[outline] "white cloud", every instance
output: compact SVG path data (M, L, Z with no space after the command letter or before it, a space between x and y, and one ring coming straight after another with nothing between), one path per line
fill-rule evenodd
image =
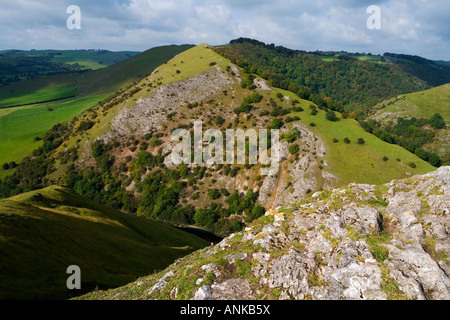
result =
M16 48L20 49L41 48L102 48L116 50L145 50L151 47L172 43L201 43L222 44L241 36L254 38L266 42L303 50L341 50L380 53L387 51L422 55L428 58L450 60L450 29L447 24L450 19L450 3L437 0L324 0L320 1L302 0L106 0L99 1L79 0L14 0L0 0L0 49ZM80 6L82 13L82 30L68 32L66 28L66 7L72 4ZM374 4L382 8L382 30L368 30L366 26L367 17L366 8Z

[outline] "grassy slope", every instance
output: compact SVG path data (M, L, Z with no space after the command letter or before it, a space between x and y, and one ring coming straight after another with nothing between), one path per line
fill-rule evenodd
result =
M424 117L430 119L434 114L438 113L442 115L446 122L447 126L450 125L450 84L446 84L426 91L419 92L403 95L400 99L396 98L382 103L375 107L377 109L381 109L372 117L376 119L382 119L386 117L389 120L400 117L409 118L415 117L420 118ZM429 146L429 149L440 154L441 158L446 162L450 161L450 154L449 129L445 130L441 130L438 133L438 138Z
M69 294L66 288L66 268L71 265L77 265L81 268L82 280L82 289L91 289L95 285L102 287L114 287L133 281L139 277L164 268L178 258L207 245L205 241L192 235L156 222L130 216L95 203L80 196L67 189L60 187L49 187L45 189L24 194L0 201L0 258L2 262L0 274L0 299L68 298Z
M316 116L311 115L309 107L312 103L304 100L300 102L305 112L293 113L301 118L301 122L306 125L324 141L327 152L325 159L328 166L324 169L340 178L339 184L340 186L352 183L383 184L392 180L406 177L411 175L422 174L435 170L435 168L408 151L398 146L389 144L379 139L375 136L364 131L355 120L349 119L343 119L339 113L340 122L332 122L326 119L324 111L320 110ZM289 96L293 99L298 99L293 93L282 90L276 90L287 96ZM358 145L358 139L362 137L365 141L365 145ZM413 170L409 165L413 161L418 167ZM351 144L345 144L344 139L348 137L351 140ZM385 156L390 159L387 161L382 161ZM339 140L338 144L333 142L335 138ZM314 122L315 128L309 125ZM397 159L401 159L400 163Z

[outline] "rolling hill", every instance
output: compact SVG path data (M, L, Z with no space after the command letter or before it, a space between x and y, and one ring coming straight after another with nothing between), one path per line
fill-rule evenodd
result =
M65 299L74 295L66 287L67 274L66 269L71 265L78 265L82 273L82 293L98 288L113 288L127 283L147 274L163 269L176 259L209 244L197 237L157 222L135 217L98 204L80 196L67 188L51 186L44 189L27 193L0 201L0 258L2 262L0 270L0 299Z
M36 78L34 77L63 73L68 73L77 71L101 69L127 59L139 53L137 52L113 52L105 50L33 50L29 51L17 50L5 50L0 52L0 85L5 85L22 80Z

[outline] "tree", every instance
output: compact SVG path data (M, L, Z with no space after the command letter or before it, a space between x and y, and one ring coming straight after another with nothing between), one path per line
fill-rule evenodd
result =
M215 200L219 199L222 195L218 189L210 189L208 193L209 197L213 200Z
M433 128L437 130L442 129L444 129L446 125L445 124L444 118L438 113L431 118L430 123Z
M330 110L326 114L326 119L333 122L339 121L339 119L336 114L335 112Z
M251 212L251 221L255 220L264 215L265 213L265 209L262 207L258 205L256 206L254 206Z
M274 118L276 119L273 119L270 127L272 130L280 129L284 124L282 120L278 118Z
M5 170L5 171L10 169L10 167L8 163L4 163L2 166L3 170Z

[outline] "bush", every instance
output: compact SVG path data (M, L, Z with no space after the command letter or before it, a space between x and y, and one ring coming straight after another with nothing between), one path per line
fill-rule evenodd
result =
M10 167L8 163L4 163L2 166L3 170L5 170L5 171L10 169Z
M298 153L300 150L300 148L298 144L292 144L291 146L290 144L289 151L290 153L294 155Z
M430 123L433 128L437 130L440 129L444 129L446 125L445 126L445 122L442 116L438 113L431 118Z
M414 169L418 167L417 166L414 162L411 162L409 165L410 167Z
M210 189L208 193L209 197L213 200L217 200L217 199L221 198L222 195L218 189Z
M389 158L385 156L383 158L384 163L385 162L389 161Z
M274 119L273 118L270 128L273 130L280 129L284 124L282 120L278 118Z
M328 111L326 114L326 119L333 122L339 121L339 119L336 114L336 113L332 111Z
M344 141L346 144L350 144L351 142L351 140L350 139L346 137L344 140Z
M359 138L358 140L358 144L362 145L365 144L365 140L363 138Z
M251 212L251 219L252 221L257 219L264 215L265 213L265 209L262 207L258 205L256 206L254 206Z

